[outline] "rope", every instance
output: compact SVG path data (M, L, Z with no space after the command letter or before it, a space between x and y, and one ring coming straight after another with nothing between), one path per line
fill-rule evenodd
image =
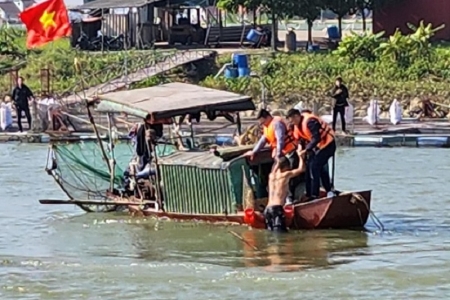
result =
M259 251L259 249L255 246L253 245L241 236L235 232L230 230L228 232L234 236L235 237L242 241L243 243L250 247L255 251Z
M385 230L383 223L381 221L370 208L366 200L358 193L352 193L352 197L350 201L352 204L356 204L358 201L364 204L366 208L369 212L369 215L372 221L375 225L380 231L380 232L384 232ZM358 212L360 217L361 223L362 221L361 213L358 207Z

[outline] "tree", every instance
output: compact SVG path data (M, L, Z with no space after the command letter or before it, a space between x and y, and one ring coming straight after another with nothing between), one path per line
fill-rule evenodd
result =
M247 10L251 10L253 13L253 25L256 26L257 21L257 17L256 12L261 6L261 0L245 0L244 4L243 5Z
M36 53L40 50L27 50L22 48L17 44L17 40L24 37L24 31L13 28L2 27L0 30L0 74L3 74L11 69L19 67L25 64L28 53Z
M356 0L324 0L324 7L331 10L332 11L338 16L338 24L339 34L341 38L342 36L342 18L349 13L352 9L356 8L355 3Z
M250 10L254 12L253 17L253 25L255 25L256 21L256 13L255 13L258 8L261 7L262 1L260 0L218 0L216 6L220 9L231 12L236 12L241 8L245 8L246 10Z
M278 25L278 21L286 15L286 12L290 6L289 1L277 0L262 0L262 5L266 7L267 7L270 17L272 25L271 33L271 45L273 50L277 50Z
M355 6L357 7L361 14L363 26L363 31L366 32L367 28L365 10L368 9L370 10L371 5L374 3L374 0L356 0L356 4Z
M218 0L216 4L216 6L220 9L231 12L237 12L239 6L244 4L245 0Z
M297 16L305 20L307 24L308 28L308 45L312 44L312 29L314 21L319 17L322 9L324 5L324 0L298 0L290 4L294 6L289 11L288 17Z
M285 15L288 5L286 5L286 1L278 0L218 0L217 5L218 8L233 12L237 11L240 6L249 9L257 10L255 9L263 7L268 8L268 12L271 16L272 28L272 39L271 43L274 50L278 47L276 46L278 32L277 27L277 23L280 18Z

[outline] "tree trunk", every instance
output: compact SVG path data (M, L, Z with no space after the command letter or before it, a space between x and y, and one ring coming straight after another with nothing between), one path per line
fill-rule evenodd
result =
M312 45L312 31L313 21L311 20L307 20L308 30L308 46L311 45Z
M343 17L339 15L338 18L338 23L339 37L342 38L342 19Z
M275 14L273 12L271 15L272 26L271 41L272 50L277 51L277 33L278 35L277 28L277 18Z
M363 32L365 33L367 29L366 19L365 12L365 8L363 7L361 8L360 9L362 14L362 18Z
M253 28L256 28L257 24L256 25L257 21L257 11L256 7L253 11Z

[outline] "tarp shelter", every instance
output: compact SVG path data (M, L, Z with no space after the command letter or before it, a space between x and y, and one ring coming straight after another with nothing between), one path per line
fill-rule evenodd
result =
M97 111L106 113L109 112L122 112L139 117L145 118L147 114L151 113L158 118L165 118L183 115L188 113L229 111L227 112L239 111L254 110L255 106L252 101L251 97L226 91L212 89L190 84L182 83L170 83L162 85L140 89L116 92L104 94L100 96L101 102L97 107Z

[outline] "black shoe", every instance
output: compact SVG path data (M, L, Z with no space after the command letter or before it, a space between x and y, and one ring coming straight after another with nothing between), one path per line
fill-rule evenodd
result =
M305 203L313 201L318 199L318 197L316 196L312 196L305 198L305 199L303 203Z

